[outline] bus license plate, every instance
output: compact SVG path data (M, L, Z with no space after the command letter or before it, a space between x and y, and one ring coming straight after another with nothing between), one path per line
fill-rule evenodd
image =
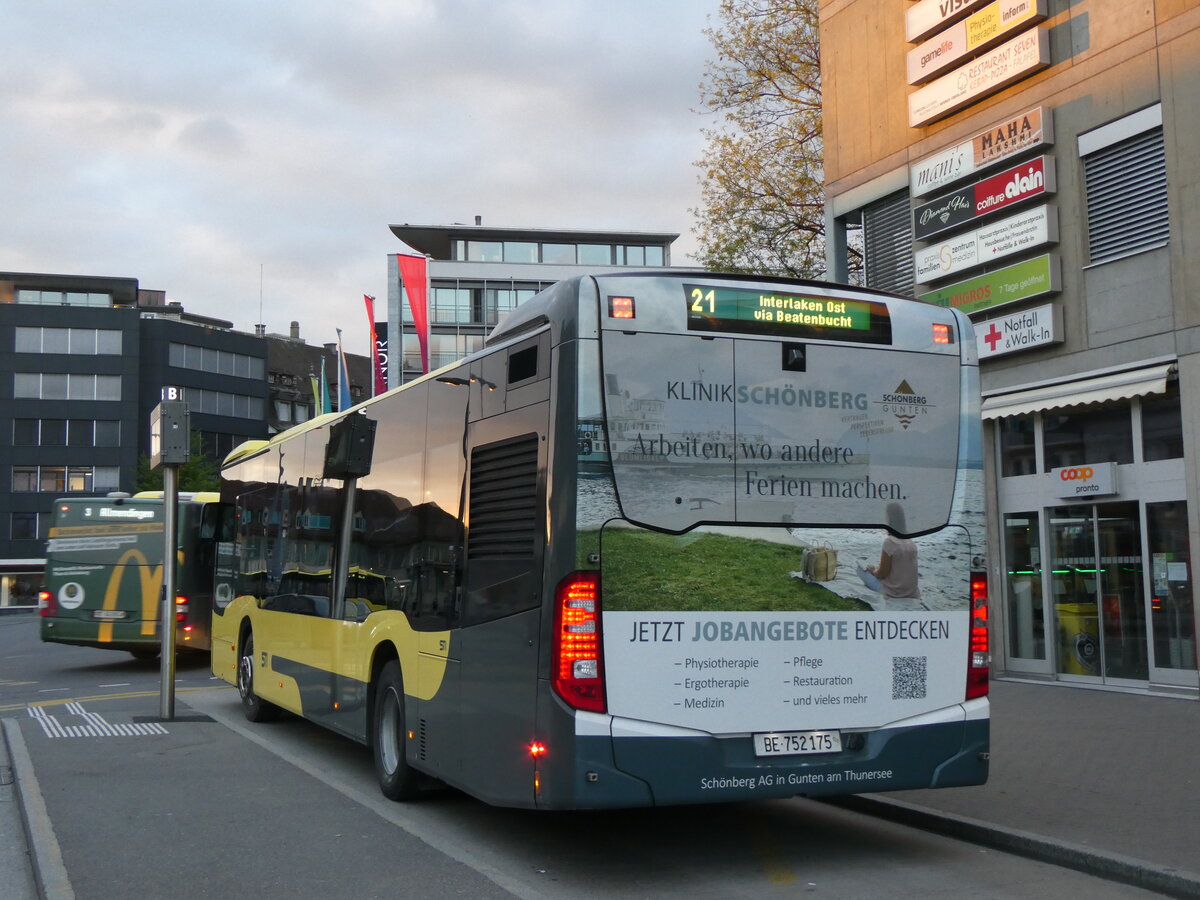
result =
M124 619L128 611L122 610L94 610L93 615L95 619L111 620Z
M839 731L807 731L803 732L753 734L756 755L761 757L840 752L842 748Z

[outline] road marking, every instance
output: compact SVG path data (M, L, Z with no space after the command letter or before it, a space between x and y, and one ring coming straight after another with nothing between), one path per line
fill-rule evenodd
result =
M102 688L121 687L126 687L131 686L132 683L127 682L125 683L117 683L103 684L97 685Z
M28 707L28 712L40 725L48 738L76 737L143 737L169 734L166 728L158 723L110 723L98 714L87 712L79 701L72 701L66 704L66 709L71 716L83 719L83 724L65 724L59 721L57 717L48 713L43 707Z
M71 689L67 687L61 687L63 688L44 689L40 689L37 693L48 693L66 691Z
M123 699L131 699L147 697L159 697L162 692L158 689L151 691L131 691L71 698L39 700L33 703L26 702L4 705L0 705L0 712L8 712L37 707L37 708L64 705L75 701L88 702ZM204 687L189 687L177 688L176 695L218 689L215 685Z

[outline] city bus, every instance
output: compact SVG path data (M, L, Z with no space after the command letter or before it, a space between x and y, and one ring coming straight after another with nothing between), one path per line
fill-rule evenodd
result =
M287 710L371 748L382 793L406 800L441 782L495 805L549 809L633 807L973 785L987 777L989 737L987 620L978 367L971 324L962 314L889 294L833 284L693 272L596 274L559 282L512 311L488 336L483 350L334 416L233 452L222 468L222 501L236 524L217 554L212 672L238 688L245 717L263 722ZM906 564L908 577L900 591L886 581ZM581 454L581 433L605 453Z
M39 595L40 635L43 641L127 651L137 659L150 660L160 655L162 636L160 625L165 541L162 491L130 495L115 493L104 497L58 498L48 539L44 586ZM177 650L210 650L213 570L219 517L218 492L180 493L177 516L177 556L174 612Z

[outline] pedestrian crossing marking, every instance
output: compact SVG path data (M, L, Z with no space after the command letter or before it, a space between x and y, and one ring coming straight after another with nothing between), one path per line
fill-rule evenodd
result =
M37 721L48 738L115 737L143 737L170 734L161 723L110 723L101 715L86 711L79 701L72 701L64 705L66 710L74 721L61 722L57 716L49 714L44 706L27 707L28 714Z

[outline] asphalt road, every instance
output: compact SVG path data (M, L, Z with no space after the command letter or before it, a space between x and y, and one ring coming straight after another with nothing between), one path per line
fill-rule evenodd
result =
M451 790L442 790L417 803L393 804L378 794L367 750L290 716L269 726L245 722L234 690L211 678L205 660L182 658L177 668L176 721L159 721L158 668L118 653L40 644L34 617L0 617L0 717L17 719L74 894L80 898L257 896L299 898L439 897L612 898L755 898L818 894L834 897L1153 897L1121 885L807 800L595 813L549 813L495 809ZM134 733L96 736L85 727Z

